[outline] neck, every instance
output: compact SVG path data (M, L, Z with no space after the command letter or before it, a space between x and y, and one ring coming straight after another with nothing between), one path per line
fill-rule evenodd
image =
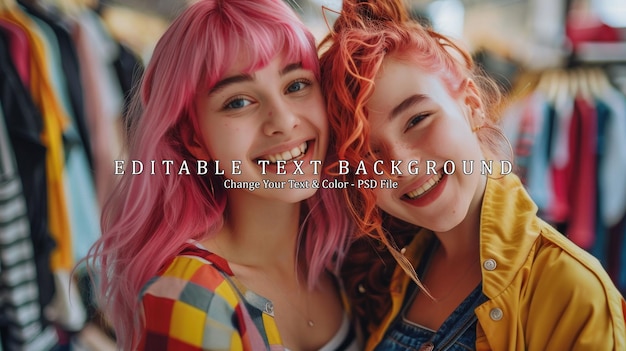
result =
M281 267L294 270L296 263L297 242L299 231L300 202L288 203L261 198L250 194L247 190L233 190L228 193L228 205L225 211L224 226L216 235L204 241L202 245L234 264L252 267Z
M462 260L464 261L477 259L480 252L480 222L482 202L486 186L487 178L483 177L481 182L472 200L466 216L462 222L451 230L444 232L434 232L440 242L440 246L439 250L444 260L455 261Z

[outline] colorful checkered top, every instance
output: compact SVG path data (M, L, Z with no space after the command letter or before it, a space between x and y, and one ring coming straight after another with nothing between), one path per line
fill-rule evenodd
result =
M189 351L214 350L286 350L282 343L274 318L273 303L242 286L234 276L226 260L199 246L190 244L161 270L158 275L150 280L143 289L141 296L144 320L139 350L159 351L164 350ZM344 334L341 349L346 350L348 345L356 345L355 333L351 330L350 335Z

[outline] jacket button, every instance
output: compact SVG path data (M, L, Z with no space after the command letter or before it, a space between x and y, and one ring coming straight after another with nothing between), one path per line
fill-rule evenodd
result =
M483 266L487 271L491 271L495 270L497 266L497 262L493 259L488 259L484 261Z
M495 321L498 321L502 319L503 317L503 311L499 308L495 308L491 309L489 314L491 319Z
M273 315L274 311L274 307L272 303L270 302L266 302L265 307L265 312L271 315Z

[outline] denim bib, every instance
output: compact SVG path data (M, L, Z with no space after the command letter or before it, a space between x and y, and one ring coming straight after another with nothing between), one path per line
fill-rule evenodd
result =
M460 351L475 350L477 317L474 310L489 299L482 292L482 281L461 303L447 318L437 331L426 328L410 321L405 318L406 311L411 304L419 290L415 283L411 283L406 293L402 308L390 326L383 339L374 350L379 351ZM418 270L418 274L423 275L431 257L425 257ZM432 246L430 252L434 252Z

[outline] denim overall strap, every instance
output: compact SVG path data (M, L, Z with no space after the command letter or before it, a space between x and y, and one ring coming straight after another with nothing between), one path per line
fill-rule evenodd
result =
M487 300L482 291L482 282L469 294L444 322L437 331L431 330L410 321L405 318L406 313L415 297L420 292L416 284L410 284L405 295L402 308L391 324L389 329L381 342L375 350L396 351L462 351L475 349L475 329L477 318L474 312L475 308ZM418 270L418 274L422 275L427 269L431 257L425 257Z

